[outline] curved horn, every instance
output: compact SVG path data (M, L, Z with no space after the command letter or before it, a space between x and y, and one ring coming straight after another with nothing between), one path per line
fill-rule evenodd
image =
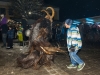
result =
M41 10L41 12L45 12L48 16L50 16L48 12L45 10Z
M52 11L51 19L52 18L53 18L55 14L54 8L50 7L47 7L46 10L49 9L53 10Z

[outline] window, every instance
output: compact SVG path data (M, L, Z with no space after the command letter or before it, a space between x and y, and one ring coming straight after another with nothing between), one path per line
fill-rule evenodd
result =
M9 13L8 11L9 15L13 15L13 9L9 8Z
M6 9L4 8L0 8L0 14L6 14Z

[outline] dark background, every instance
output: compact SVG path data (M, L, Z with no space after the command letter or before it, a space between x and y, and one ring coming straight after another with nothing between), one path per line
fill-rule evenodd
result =
M75 19L87 18L88 17L99 16L100 14L100 0L44 0L44 3L47 4L55 6L60 8L60 12L59 17L60 15L60 21L63 21L68 18Z

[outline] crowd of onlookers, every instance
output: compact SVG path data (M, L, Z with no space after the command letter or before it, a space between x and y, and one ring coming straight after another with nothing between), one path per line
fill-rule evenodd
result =
M90 24L84 23L86 24L81 24L77 27L79 27L82 39L85 41L98 42L100 41L100 28L99 24L93 23L95 24Z
M0 27L0 31L2 35L2 37L3 45L0 47L6 47L8 49L13 48L13 39L16 38L19 40L20 45L23 45L23 41L27 41L28 39L29 38L25 35L25 31L30 28L28 27L27 26L27 21L25 17L23 16L20 22L15 22L12 20L7 20L7 18L3 15L5 14L1 14L0 17L1 15ZM94 24L90 24L84 23L86 24L80 23L81 24L77 25L79 28L79 29L81 36L82 40L87 41L97 42L100 41L100 25L95 23ZM66 40L66 36L67 30L64 26L63 23L59 22L55 23L56 22L53 22L52 27L52 36L51 40L54 41L61 42L62 40Z
M83 23L85 24L81 23L77 25L79 28L79 29L81 36L82 40L83 40L87 42L91 42L89 41L94 42L99 42L100 40L100 25L95 23L93 24ZM52 29L53 36L52 34L52 36L53 40L60 41L64 39L65 40L66 40L65 36L66 36L67 29L63 26L63 24L60 25L59 23L55 25L54 25Z
M25 32L27 29L27 21L24 16L23 18L22 16L21 22L14 22L13 20L9 20L3 15L5 14L1 14L0 17L1 15L0 28L1 35L2 37L3 45L1 46L2 48L5 47L8 49L13 48L13 39L15 38L19 39L18 40L21 47L23 45L23 41L25 41L29 39L27 38L29 37L25 36Z

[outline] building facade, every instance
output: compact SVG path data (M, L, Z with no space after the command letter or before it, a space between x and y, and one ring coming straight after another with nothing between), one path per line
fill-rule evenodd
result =
M10 4L9 0L0 0L0 14L3 13L7 16L6 17L10 18L15 16L12 15L14 14L13 13L10 7L11 6L11 2ZM53 7L55 11L54 21L55 20L59 20L59 8L57 7ZM47 6L42 7L45 8L49 6ZM51 5L51 7L52 7L52 6Z
M9 14L9 9L11 4L12 3L8 2L8 0L0 0L0 14L3 14L1 13L5 14L5 16L9 18L9 17L14 16Z

